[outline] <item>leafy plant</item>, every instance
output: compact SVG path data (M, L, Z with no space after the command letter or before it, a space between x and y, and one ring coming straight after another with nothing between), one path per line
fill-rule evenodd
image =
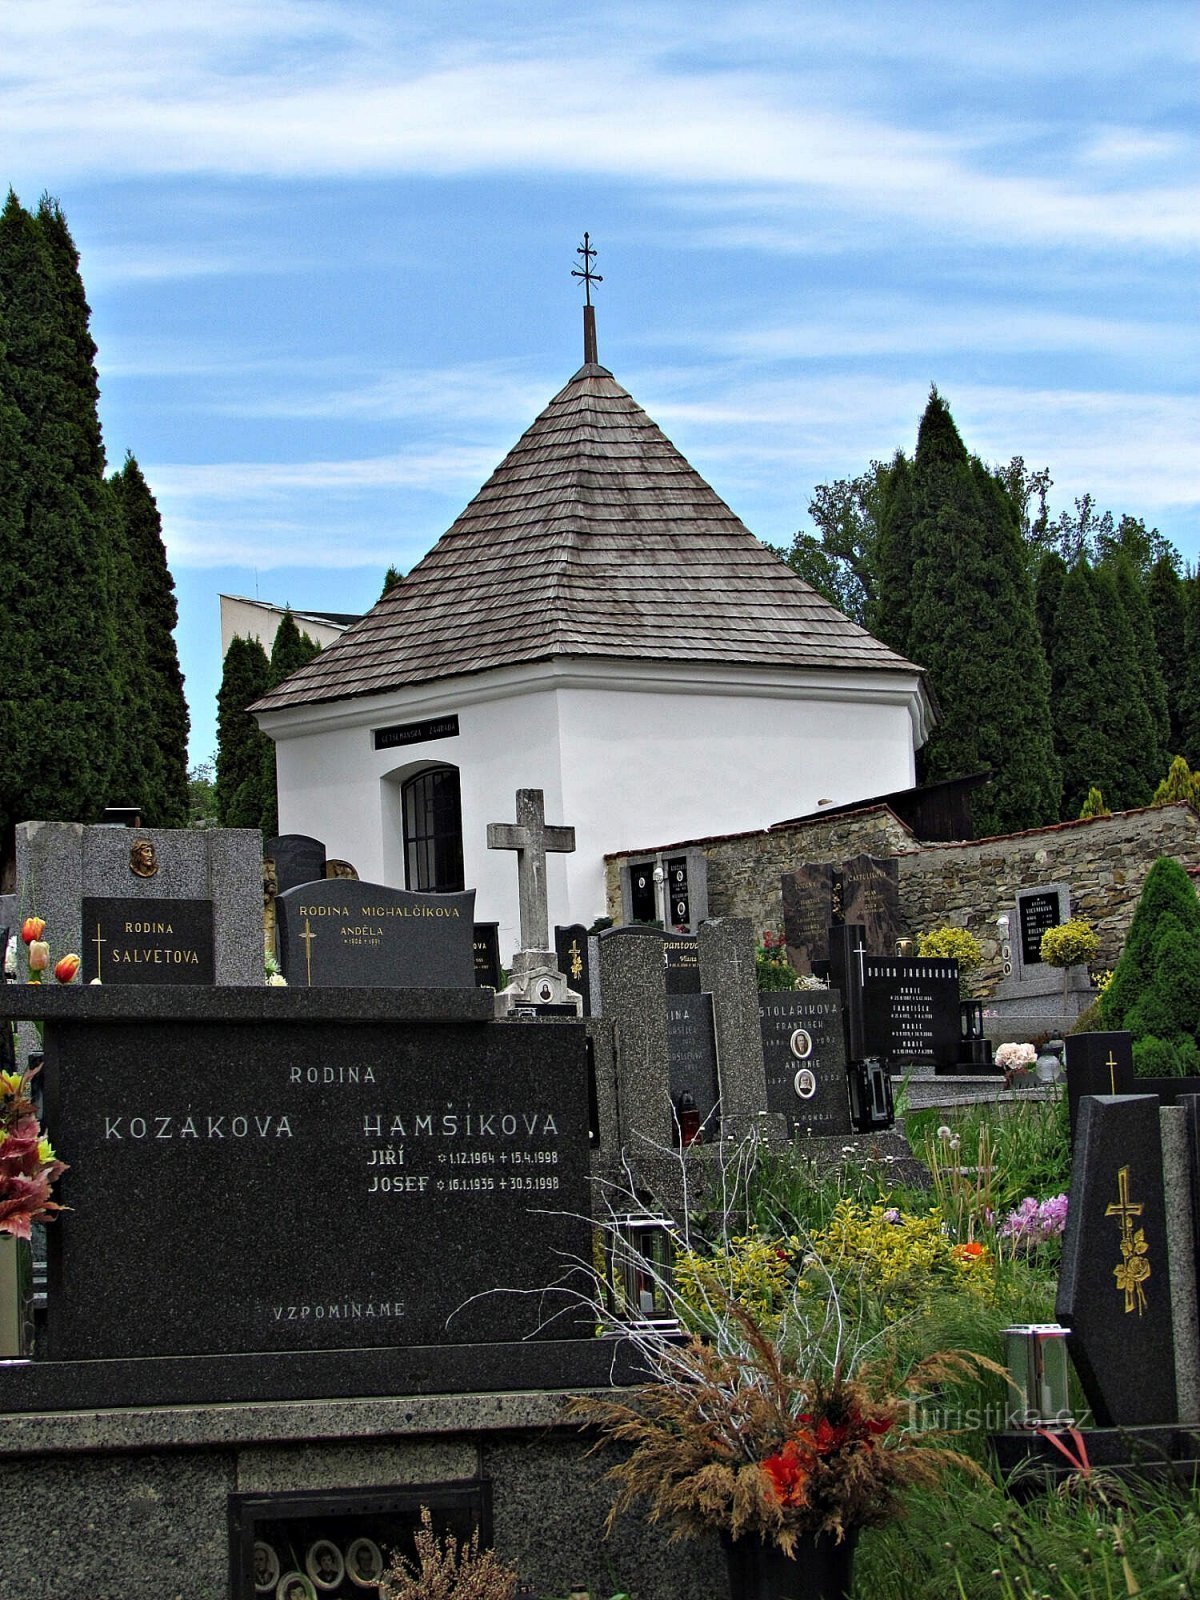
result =
M1064 923L1046 930L1041 939L1040 948L1041 959L1050 966L1060 969L1088 963L1096 959L1100 946L1099 937L1085 919L1073 918Z
M415 1535L415 1560L398 1553L382 1577L380 1588L381 1600L514 1600L518 1580L516 1570L499 1559L493 1550L479 1551L477 1528L468 1541L460 1541L449 1531L440 1539L433 1529L431 1511L423 1505L420 1512L421 1525Z
M755 962L758 988L765 991L793 990L797 988L797 975L786 954L786 935L765 929L761 941L756 948Z
M978 939L965 928L943 926L918 935L918 956L957 960L961 975L967 974L979 966L983 957L982 947Z

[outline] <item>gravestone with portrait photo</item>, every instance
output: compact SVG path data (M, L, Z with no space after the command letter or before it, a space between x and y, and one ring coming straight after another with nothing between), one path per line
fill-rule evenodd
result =
M836 989L821 990L765 992L758 995L768 1110L785 1114L791 1138L850 1134L851 1127L841 995Z
M422 894L354 880L338 879L308 883L279 896L276 905L279 957L285 978L292 987L389 987L456 989L475 988L474 923L474 892Z

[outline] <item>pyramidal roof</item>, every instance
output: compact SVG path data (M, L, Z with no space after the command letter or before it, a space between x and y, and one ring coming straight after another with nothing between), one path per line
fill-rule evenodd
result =
M760 544L605 367L588 361L552 400L433 549L352 628L252 707L258 711L378 694L434 680L560 657L736 664L768 668L917 670L841 613Z

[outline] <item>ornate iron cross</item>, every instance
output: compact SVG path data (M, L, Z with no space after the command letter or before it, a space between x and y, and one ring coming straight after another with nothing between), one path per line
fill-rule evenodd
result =
M603 282L603 276L591 271L591 262L598 252L590 246L589 233L585 231L582 244L575 253L583 258L583 267L571 269L571 275L583 281L585 286L586 305L591 306L590 288L593 283Z

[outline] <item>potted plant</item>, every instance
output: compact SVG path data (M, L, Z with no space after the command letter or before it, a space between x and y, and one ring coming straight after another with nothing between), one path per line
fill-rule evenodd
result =
M701 1329L682 1339L665 1328L630 1330L649 1380L626 1393L579 1395L568 1408L569 1416L600 1433L596 1448L617 1445L624 1453L607 1474L616 1489L609 1519L643 1501L651 1521L667 1523L674 1539L716 1532L725 1546L733 1595L746 1600L840 1600L849 1593L853 1552L859 1530L898 1516L906 1486L933 1483L948 1469L981 1470L937 1433L918 1434L905 1427L921 1397L937 1386L972 1377L995 1364L965 1352L943 1351L927 1356L902 1373L887 1355L849 1347L835 1285L828 1278L813 1301L811 1280L823 1270L811 1261L783 1310L765 1313L712 1289ZM671 1290L683 1320L696 1322L677 1291Z

